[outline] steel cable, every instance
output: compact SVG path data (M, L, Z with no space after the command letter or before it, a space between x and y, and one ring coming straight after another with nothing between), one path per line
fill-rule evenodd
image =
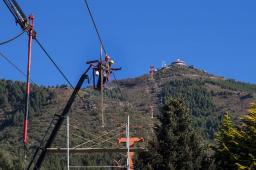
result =
M73 90L75 89L73 85L71 83L67 77L61 69L53 59L51 56L44 47L39 41L36 37L35 40L39 46L44 52L48 58L53 64L62 76ZM85 100L78 94L79 98L83 101Z
M26 29L22 31L22 32L15 36L5 41L1 42L0 41L0 45L3 45L11 42L15 40L25 33L26 31Z
M94 27L96 32L101 45L103 50L106 56L107 53L103 43L103 41L100 35L99 30L97 26L94 18L92 14L91 10L87 1L88 0L84 0L84 2L88 11Z

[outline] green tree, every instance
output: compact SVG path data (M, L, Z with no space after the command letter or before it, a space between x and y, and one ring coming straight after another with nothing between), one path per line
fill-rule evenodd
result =
M241 117L241 124L235 128L229 116L225 115L222 127L219 130L216 135L216 146L214 147L215 153L214 158L215 156L217 166L221 169L227 170L225 169L255 170L256 168L256 103L254 103L249 111L248 115Z
M159 117L159 124L154 127L156 137L150 144L148 152L143 152L138 156L138 160L136 165L138 169L147 169L186 170L197 170L201 168L201 164L203 157L203 147L201 141L200 135L196 134L192 127L191 115L189 111L185 106L182 100L170 98L163 107L161 113Z
M252 104L251 108L249 111L248 115L244 116L241 118L242 122L242 126L241 128L242 132L244 135L244 139L241 145L242 148L247 154L242 155L243 161L245 165L252 169L252 168L256 169L256 103L255 103L253 104Z
M236 165L235 167L236 156L233 154L238 146L237 137L238 136L240 135L238 131L235 128L233 124L229 115L227 113L224 117L222 126L221 126L219 130L216 134L215 140L216 140L217 147L214 148L215 152L215 157L217 165L219 168L228 169L235 169Z
M183 98L186 105L186 106L190 108L193 120L193 125L203 131L205 137L206 137L213 140L214 138L214 133L218 126L218 122L217 117L214 116L216 111L216 107L211 96L211 93L207 90L205 82L201 80L185 79L181 79L183 80L172 80L164 86L161 95L165 101L165 99L171 97L169 96L176 98Z

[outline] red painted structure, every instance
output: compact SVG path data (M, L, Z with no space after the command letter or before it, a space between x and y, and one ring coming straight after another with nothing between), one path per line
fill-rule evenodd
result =
M133 147L136 143L140 142L144 142L144 138L132 137L130 137L129 140L129 147ZM135 154L134 152L129 152L129 160L130 170L134 170L134 163L133 161ZM123 138L118 138L118 142L119 144L121 143L125 143L127 142L127 138L121 137Z
M28 34L29 39L28 40L28 56L27 73L26 91L26 107L24 115L23 133L23 140L24 144L27 144L28 142L28 119L29 111L30 93L30 78L31 62L32 48L32 44L34 33L34 18L31 14L28 18L29 19Z

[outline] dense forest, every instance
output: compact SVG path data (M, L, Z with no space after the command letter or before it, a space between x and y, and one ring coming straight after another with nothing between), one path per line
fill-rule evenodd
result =
M214 112L216 112L216 107L213 103L210 92L208 92L203 81L197 80L187 79L183 79L185 80L176 80L172 81L164 86L162 93L161 93L164 99L164 101L170 97L171 96L177 98L182 98L185 102L187 106L187 107L191 109L191 113L194 117L193 122L195 127L197 127L203 130L204 131L204 135L209 139L213 139L214 135L214 133L216 130L221 119L222 119L221 115L217 117L214 117Z

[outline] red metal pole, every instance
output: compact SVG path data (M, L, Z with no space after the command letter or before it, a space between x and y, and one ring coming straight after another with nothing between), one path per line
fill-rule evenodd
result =
M28 142L28 118L29 112L30 90L30 74L31 62L32 44L34 28L34 18L31 14L28 18L30 23L30 26L28 32L29 39L28 40L28 56L27 73L26 91L26 107L24 117L24 122L23 126L24 130L23 135L23 140L24 144L27 144Z

